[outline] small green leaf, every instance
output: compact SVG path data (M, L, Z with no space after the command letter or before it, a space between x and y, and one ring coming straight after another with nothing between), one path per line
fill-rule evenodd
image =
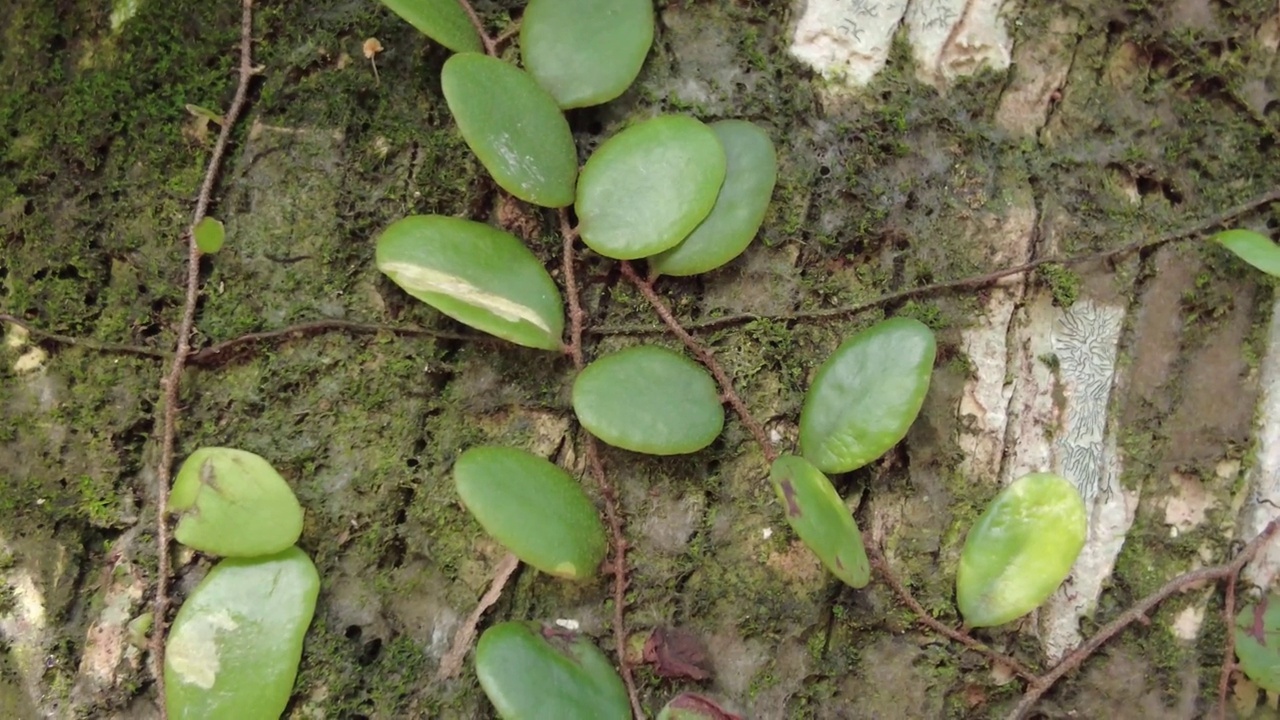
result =
M1022 477L999 493L969 532L963 549L957 574L957 605L967 624L973 627L988 627L1004 624L1028 613L1047 600L1068 575L1083 546L1087 529L1086 511L1078 489L1067 480L1053 473L1033 473Z
M194 227L193 232L196 244L202 253L211 254L218 252L223 246L225 238L225 231L223 223L211 217L205 217Z
M770 478L778 497L784 508L787 521L805 544L838 579L854 588L863 588L870 581L870 566L858 527L850 512L826 476L805 459L791 455L782 455L773 463Z
M653 5L650 0L530 0L523 15L520 36L521 53L526 68L563 108L576 108L600 104L620 96L636 78L653 41L654 29Z
M723 430L724 413L715 381L700 365L680 354L655 346L637 346L596 359L577 376L572 391L572 405L583 427L605 443L628 450L656 455L671 455L695 452L709 445Z
M576 580L594 576L605 555L606 543L603 525L594 506L578 484L564 470L542 458L518 449L499 447L474 447L458 456L454 469L455 484L463 503L487 532L523 561L548 574Z
M567 121L553 99L525 72L501 60L480 53L458 53L444 63L441 78L443 93L463 137L499 186L518 198L537 205L555 208L565 207L573 203L578 164L576 147Z
M859 333L842 344L819 369L805 399L800 418L800 452L824 473L843 473L859 468L881 456L904 438L919 412L928 389L936 350L934 335L924 324L910 318L893 318L881 322Z
M464 324L523 346L559 351L564 324L563 302L559 290L537 257L514 236L481 223L458 218L428 215L407 217L390 225L377 240L376 261L378 268L405 291Z
M462 7L457 0L381 0L383 4L430 38L454 52L472 51L483 51L483 46L475 29Z
M727 161L725 152L714 131L696 119L671 114L647 120L630 127L603 143L585 164L579 180L575 207L579 220L579 230L584 243L603 256L624 260L653 256L676 245L700 224L712 209L725 178Z
M1250 603L1241 608L1235 619L1234 627L1236 652L1241 668L1247 677L1260 687L1271 693L1280 692L1280 596L1273 593L1262 597L1260 601Z
M761 128L747 121L729 120L710 124L723 146L727 157L726 178L711 212L693 232L676 246L650 259L648 265L662 275L687 276L709 271L727 263L743 252L755 236L764 219L777 177L776 153L769 137Z
M1261 233L1248 230L1234 229L1217 233L1212 239L1222 245L1250 265L1272 276L1280 277L1280 246Z
M627 692L613 666L601 651L587 638L556 627L533 622L508 621L497 624L485 630L478 641L475 652L476 672L481 686L502 719L509 720L560 719L629 720L631 713Z
M252 559L229 559L219 562L197 586L183 604L167 637L165 658L166 704L169 717L175 720L203 720L213 718L235 718L239 720L278 720L288 705L302 652L303 639L313 615L320 581L312 561L298 548L292 547L277 555Z
M179 518L173 534L179 542L202 552L229 557L250 557L274 554L293 545L300 538L303 522L303 512L291 488L265 458L246 451L219 447L204 447L193 452L179 469L170 494L169 507Z

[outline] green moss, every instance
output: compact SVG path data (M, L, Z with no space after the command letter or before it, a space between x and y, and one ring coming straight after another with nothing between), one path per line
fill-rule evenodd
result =
M1056 264L1041 265L1036 271L1041 280L1047 284L1053 297L1055 305L1062 308L1070 308L1079 296L1080 279L1078 273Z

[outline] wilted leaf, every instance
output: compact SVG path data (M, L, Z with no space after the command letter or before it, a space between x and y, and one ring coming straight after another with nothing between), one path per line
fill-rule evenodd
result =
M695 693L686 692L679 695L667 703L658 714L657 720L742 720L741 716L726 711L717 703L708 697Z
M169 717L178 720L205 720L211 718L235 718L239 720L278 720L290 699L302 651L303 639L312 618L319 589L319 577L309 557L294 546L277 555L252 559L226 559L217 564L184 602L167 637L165 659L166 703Z
M652 665L654 674L664 678L686 678L694 680L704 680L711 677L710 664L706 648L697 635L685 629L657 627L652 630L643 647L643 660Z
M595 575L607 549L604 529L595 507L575 480L553 463L522 450L500 447L475 447L461 453L454 467L455 485L464 504L485 530L524 562L544 572L569 579L583 579Z
M431 39L456 52L471 51L483 51L483 46L475 29L462 7L456 0L381 0L383 4Z
M1250 265L1272 276L1280 277L1280 246L1264 235L1250 230L1234 229L1217 233L1212 238Z
M626 260L654 255L673 247L690 234L709 214L724 181L727 162L725 152L714 131L696 119L669 114L633 125L602 144L586 163L578 183L576 205L580 233L585 244L605 257Z
M701 366L682 355L657 346L636 346L597 359L579 374L573 386L572 399L574 410L583 426L601 440L616 447L656 455L692 453L709 445L723 429L724 413L715 381Z
M532 622L503 622L486 629L477 644L475 655L476 670L481 686L500 716L506 720L532 720L536 718L549 718L605 720L630 720L631 710L626 690L609 660L588 638L554 627Z
M563 303L559 290L537 257L514 236L478 222L445 216L411 216L391 224L377 240L376 261L379 269L410 294L464 324L521 345L550 350L560 350L564 321Z
M715 122L710 125L724 147L727 159L726 177L711 212L694 231L676 246L650 259L648 265L662 275L685 276L706 272L726 264L744 251L756 234L766 214L777 176L776 154L772 142L764 131L753 123L737 120Z
M782 455L773 463L770 478L789 524L804 543L839 580L854 588L863 588L870 581L870 566L858 527L849 510L825 475L804 458L792 455Z
M577 152L568 123L553 99L527 73L504 61L478 53L458 53L445 62L441 77L442 89L449 107L465 140L500 187L526 202L553 208L565 207L574 201L574 189L578 168Z
M229 557L252 557L277 553L293 545L300 538L303 522L303 512L291 488L265 458L246 451L219 447L205 447L192 452L178 471L170 494L169 509L179 517L173 535L179 542L202 552Z
M649 0L530 0L523 15L520 36L521 53L526 68L563 108L585 107L606 102L622 94L636 78L653 41L654 22L653 5Z
M806 396L800 419L800 453L824 473L843 473L859 468L881 456L904 437L920 410L929 386L936 349L933 333L923 323L907 318L891 318L862 331L843 343L819 369Z
M225 229L223 223L211 217L204 217L193 229L194 238L197 246L202 253L211 254L218 252L223 246L225 238Z
M965 542L957 574L957 605L967 624L973 627L986 627L1004 624L1030 612L1046 600L1067 577L1084 544L1087 527L1084 503L1076 487L1064 478L1052 473L1031 473L1015 481L997 495L970 531Z
M1280 596L1270 594L1262 597L1260 601L1247 604L1241 608L1235 619L1235 646L1241 669L1249 679L1258 686L1272 693L1280 692Z

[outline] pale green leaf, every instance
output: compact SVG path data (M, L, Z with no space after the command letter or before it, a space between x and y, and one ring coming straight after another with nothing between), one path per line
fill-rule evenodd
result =
M651 0L530 0L522 18L520 41L523 60L526 68L564 109L601 104L620 96L636 78L650 49L654 33L654 14Z

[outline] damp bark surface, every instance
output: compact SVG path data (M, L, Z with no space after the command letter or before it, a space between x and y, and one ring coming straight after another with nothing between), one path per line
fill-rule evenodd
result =
M1037 614L977 636L1032 667L1044 667L1173 575L1221 561L1268 520L1280 463L1280 353L1272 282L1201 237L1087 266L1050 266L984 288L926 296L849 317L814 319L795 314L859 303L896 290L983 273L1042 257L1090 254L1182 227L1280 186L1280 11L1273 2L1131 2L999 3L714 1L659 4L656 42L635 85L616 102L567 115L584 155L630 122L661 112L753 120L769 132L778 149L780 176L762 232L744 256L703 277L661 280L656 287L683 321L752 312L756 320L698 333L725 366L751 411L790 450L804 394L817 367L846 336L889 314L917 317L938 333L938 358L925 408L904 442L878 464L833 479L864 531L931 614L955 626L954 573L967 529L1004 484L1029 471L1055 469L1077 482L1090 507L1090 537L1071 579ZM459 505L450 471L457 454L477 444L512 444L561 463L594 495L569 400L573 365L564 357L492 341L334 332L262 344L183 376L177 459L204 445L234 446L266 457L292 485L307 514L300 545L315 559L323 585L287 718L492 717L473 671L438 682L435 669L505 553ZM185 226L218 127L188 104L220 112L234 92L239 3L8 1L0 32L0 309L48 332L170 351L181 309ZM263 2L254 19L255 61L263 66L214 199L228 243L203 261L195 347L321 318L415 326L452 335L469 332L403 293L374 268L373 238L405 214L439 213L515 224L558 281L563 279L553 222L500 200L451 121L438 84L446 52L375 2ZM881 582L856 591L839 584L789 530L750 434L731 416L720 439L696 454L660 459L607 448L603 458L622 505L630 547L629 628L638 649L657 627L699 649L698 680L637 667L641 698L650 715L682 690L699 690L752 718L988 718L1008 713L1022 689L980 657L923 630ZM36 340L7 325L0 380L0 717L153 718L159 713L135 619L148 610L156 571L154 487L161 360ZM1212 710L1224 634L1220 587L1177 595L1059 684L1039 706L1046 716L1195 718ZM578 627L613 657L609 579L570 583L522 568L484 622L531 618ZM661 324L610 263L585 252L579 274L590 330ZM588 358L645 341L681 348L663 334L589 333ZM175 604L208 572L209 559L176 553ZM476 2L491 30L509 28L521 2ZM1280 214L1265 207L1241 222L1273 236ZM376 75L361 50L367 37L380 41ZM1268 584L1275 572L1265 559L1247 577ZM1257 704L1239 684L1237 707Z

